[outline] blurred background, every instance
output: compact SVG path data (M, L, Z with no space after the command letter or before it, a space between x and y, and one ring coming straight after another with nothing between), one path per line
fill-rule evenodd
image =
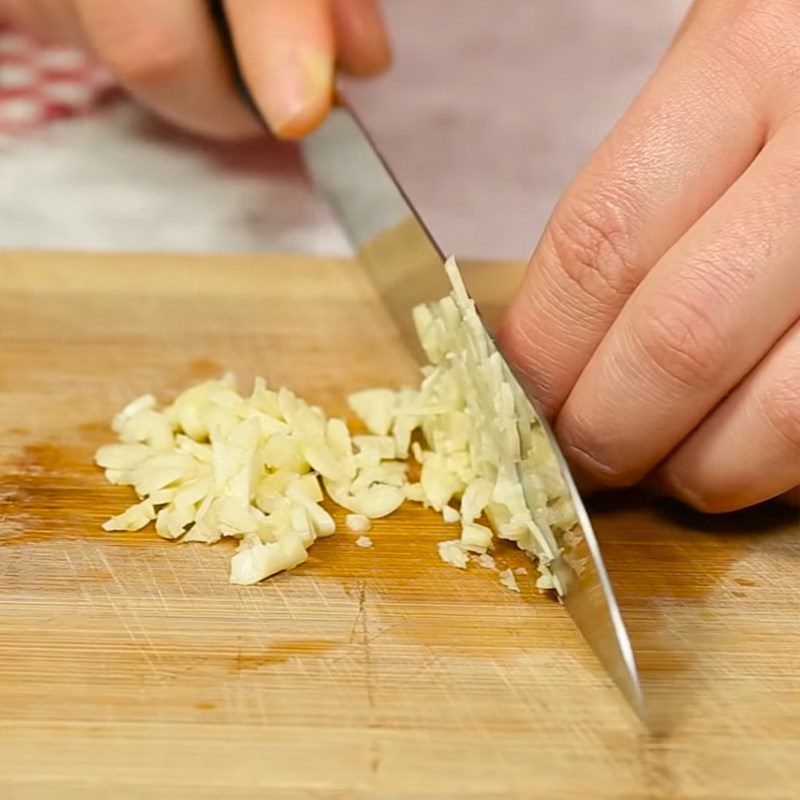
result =
M690 2L685 0L383 0L397 60L391 73L374 82L348 86L366 120L406 189L446 250L463 257L527 259L560 192L620 115L653 70ZM264 251L346 254L350 249L329 210L309 185L296 147L271 141L219 146L171 130L123 98L87 115L0 137L0 248L232 252ZM10 72L0 46L0 90Z

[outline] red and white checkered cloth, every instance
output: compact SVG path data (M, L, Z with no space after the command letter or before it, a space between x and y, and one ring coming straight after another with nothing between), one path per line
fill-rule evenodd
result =
M52 120L88 113L119 95L119 91L109 73L78 51L62 47L45 45L24 33L0 22L0 135L13 135L26 133Z

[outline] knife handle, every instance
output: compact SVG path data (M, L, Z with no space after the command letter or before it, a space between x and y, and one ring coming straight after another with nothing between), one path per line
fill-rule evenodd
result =
M228 60L238 95L266 130L268 126L254 100L241 71L235 49L232 34L225 10L223 0L208 0L208 9Z

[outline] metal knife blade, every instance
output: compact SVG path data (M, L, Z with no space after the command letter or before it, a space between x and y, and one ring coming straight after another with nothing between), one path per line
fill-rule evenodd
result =
M312 176L335 211L398 328L406 345L418 355L422 352L413 325L411 311L419 303L436 301L448 293L451 287L444 269L444 256L355 114L340 97L340 102L321 129L305 139L303 149ZM589 518L559 446L544 417L537 412L532 389L517 375L534 416L541 421L569 492L578 527L564 542L564 551L551 567L563 587L563 603L574 622L638 716L645 719L644 697L630 640ZM237 88L252 112L260 114L241 74L221 0L209 0L209 8L231 62Z
M336 212L359 257L401 333L404 343L415 352L420 352L411 312L418 303L436 301L452 289L445 272L443 254L355 114L342 99L325 124L302 143L306 162L316 184ZM574 622L637 714L644 718L644 698L631 643L610 582L595 533L561 450L544 418L535 409L529 388L520 382L533 409L543 425L569 491L580 529L564 543L564 551L552 567L564 588L563 603Z

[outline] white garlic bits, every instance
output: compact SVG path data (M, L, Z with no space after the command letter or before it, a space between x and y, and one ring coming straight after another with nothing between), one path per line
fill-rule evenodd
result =
M350 395L348 404L370 433L351 435L344 420L329 417L285 388L272 390L259 378L248 396L240 395L232 375L193 386L162 410L149 393L131 402L112 421L119 442L100 448L95 457L111 483L132 486L141 501L104 523L105 530L138 530L154 520L157 533L167 539L212 543L228 536L240 540L231 562L230 581L247 585L303 563L317 538L335 533L335 521L323 504L323 491L348 513L345 526L358 534L370 530L371 520L389 516L406 501L421 503L439 513L447 524L460 524L460 538L439 543L439 557L462 570L467 568L470 555L490 569L495 536L513 541L537 563L539 589L562 588L548 567L560 552L562 537L577 524L568 491L542 425L489 336L465 290L453 260L446 265L454 291L437 302L418 306L412 316L428 361L417 388L369 388ZM419 480L409 480L408 460L418 462ZM515 573L503 571L501 581L514 591Z

